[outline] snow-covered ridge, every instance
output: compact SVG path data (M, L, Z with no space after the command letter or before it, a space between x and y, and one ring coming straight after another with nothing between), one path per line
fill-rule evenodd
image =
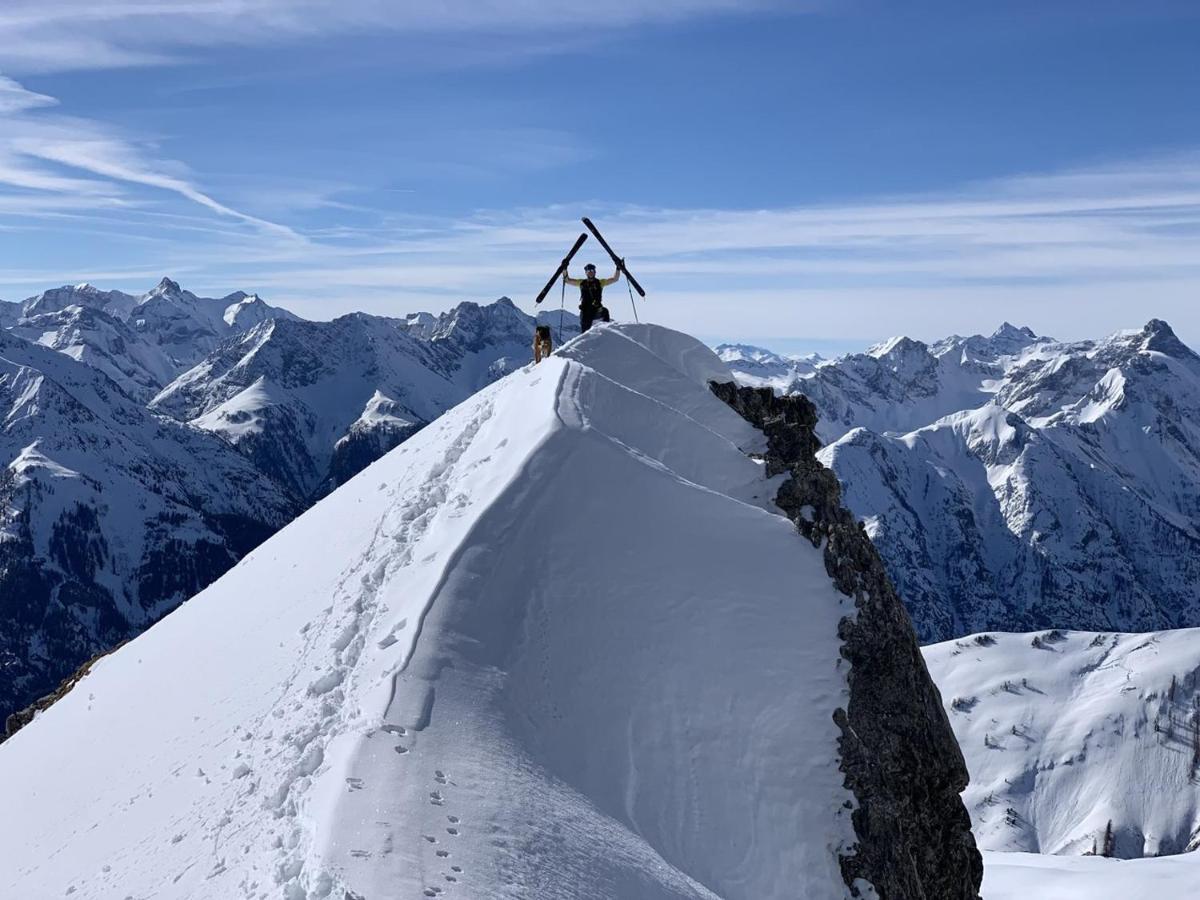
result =
M822 364L787 388L807 395L819 409L821 435L829 444L821 457L843 481L847 503L867 524L924 640L938 640L986 629L1023 630L1042 627L1145 630L1200 624L1200 604L1193 587L1200 578L1200 359L1162 322L1154 319L1142 328L1095 341L1063 343L1006 324L990 336L953 337L928 345L904 338ZM758 371L733 366L745 383L760 384Z
M1200 841L1200 629L1143 634L1122 634L1082 632L986 633L924 648L924 655L941 693L971 773L971 784L964 796L973 819L976 837L983 849L1073 855L1104 851L1105 833L1112 827L1112 855L1124 858L1176 854L1197 849Z
M0 883L14 896L110 897L341 896L739 898L770 897L845 898L837 857L853 840L832 712L847 701L847 673L839 653L838 622L854 606L830 581L820 555L771 504L775 486L746 452L763 449L763 436L708 392L706 380L725 376L719 361L690 338L647 325L596 329L541 366L526 367L455 408L288 526L199 596L98 666L75 690L0 748L0 795L24 813L0 823Z

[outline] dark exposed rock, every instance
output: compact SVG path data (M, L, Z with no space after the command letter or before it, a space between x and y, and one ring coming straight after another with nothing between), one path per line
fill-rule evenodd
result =
M765 458L768 476L788 473L775 502L814 546L823 546L826 569L840 591L854 599L857 615L841 621L842 654L849 662L850 703L834 715L840 731L841 770L859 804L851 816L858 841L854 855L842 858L842 872L848 887L861 878L871 883L882 900L977 900L982 879L982 861L970 829L970 819L959 795L968 784L968 773L935 687L922 659L910 619L887 576L878 553L856 518L841 505L838 478L817 460L816 409L804 396L776 397L772 390L713 383L712 392L767 435L768 449Z
M47 709L76 687L79 682L88 674L97 661L115 652L128 641L121 640L110 649L97 654L82 664L51 693L40 698L30 705L7 716L3 730L0 730L0 744L34 720L37 714Z

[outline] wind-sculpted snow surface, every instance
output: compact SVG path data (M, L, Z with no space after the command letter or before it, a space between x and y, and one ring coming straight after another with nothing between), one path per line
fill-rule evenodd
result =
M1200 631L1192 629L1146 634L1043 632L1028 634L984 634L928 647L923 650L970 768L971 782L965 796L980 846L990 850L1072 855L1105 852L1106 834L1111 831L1109 854L1121 858L1178 854L1200 847Z
M864 520L924 641L942 640L986 629L1085 628L1100 630L1148 630L1200 624L1200 606L1194 586L1200 579L1200 361L1162 321L1099 341L1059 343L1007 325L990 337L952 338L930 346L899 338L866 352L823 363L788 388L811 398L821 416L817 432L829 443L820 456L844 484L847 505ZM758 384L756 371L737 371L747 384Z
M692 339L650 325L595 328L542 365L524 367L443 416L285 528L207 590L97 666L76 688L0 748L0 796L21 814L0 820L0 889L17 897L314 898L844 898L840 855L853 852L855 799L843 782L834 712L848 703L848 667L839 633L855 602L835 588L821 555L772 504L778 485L749 454L766 451L765 437L711 394L705 382L729 377L717 358Z

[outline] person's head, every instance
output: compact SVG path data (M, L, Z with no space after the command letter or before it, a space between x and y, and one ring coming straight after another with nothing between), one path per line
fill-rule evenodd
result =
M585 265L584 269L586 277L595 277L596 273L596 266L590 262L589 264Z

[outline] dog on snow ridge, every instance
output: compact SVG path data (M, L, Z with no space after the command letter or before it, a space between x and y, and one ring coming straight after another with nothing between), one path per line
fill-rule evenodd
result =
M552 338L550 325L536 325L533 343L534 360L537 364L552 353Z

